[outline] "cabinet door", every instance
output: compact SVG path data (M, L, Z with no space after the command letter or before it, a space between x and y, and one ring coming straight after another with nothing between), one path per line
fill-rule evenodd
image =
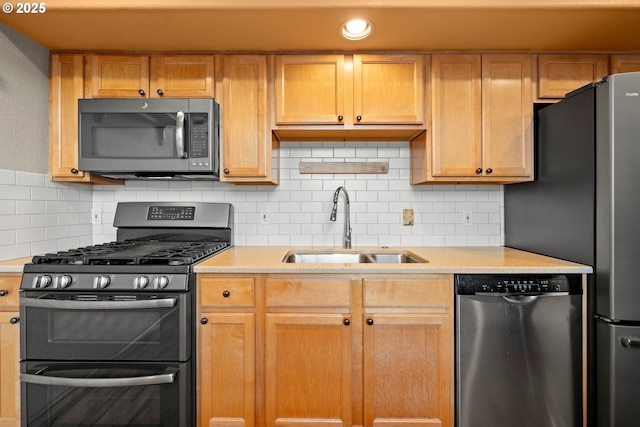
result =
M0 391L0 427L18 427L20 424L20 396L19 363L20 358L19 351L19 323L17 322L19 314L16 310L16 312L0 312L0 382L1 386Z
M483 145L482 164L483 176L496 179L511 177L519 181L532 179L533 160L533 104L531 84L532 65L530 55L522 54L491 54L482 56Z
M342 124L345 116L345 98L344 55L280 55L275 57L276 75L276 124Z
M222 87L219 100L222 106L222 173L221 180L228 182L245 183L278 183L277 162L272 163L272 152L277 152L279 146L276 141L272 144L273 139L268 125L267 82L267 58L263 55L233 55L221 57L218 75L222 83Z
M49 141L49 173L52 180L65 179L76 179L81 180L85 178L85 173L78 170L78 111L77 100L84 97L84 64L82 55L64 55L52 54L51 59L51 73L49 91L49 112L50 116Z
M566 94L589 83L599 81L608 74L608 55L600 55L562 54L540 54L538 57L538 96L541 100L548 99L560 99L564 98Z
M358 124L422 124L424 120L424 55L390 55L354 55L354 114L353 123Z
M364 381L365 427L398 427L405 426L436 427L453 427L453 327L451 315L417 314L378 314L365 314L364 339Z
M481 75L481 56L477 54L437 54L432 56L432 109L433 113L431 139L432 177L464 177L475 176L482 172L482 130Z
M134 55L130 56L120 55L90 55L90 90L89 95L94 98L109 97L131 97L138 98L142 96L149 97L149 57L142 55Z
M199 427L251 427L255 425L255 315L251 313L201 313L198 334L198 342L197 417Z
M214 57L210 55L179 55L175 56L152 56L150 62L150 97L214 97Z
M335 314L289 313L268 313L266 319L265 355L266 359L266 423L267 427L284 426L292 427L301 426L329 426L334 427L351 426L351 326L346 324L345 320L349 320L349 315Z
M617 73L636 72L640 71L640 55L610 55L610 71L612 74Z

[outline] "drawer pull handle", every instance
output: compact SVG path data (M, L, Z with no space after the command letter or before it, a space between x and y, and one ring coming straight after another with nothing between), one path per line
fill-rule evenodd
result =
M0 297L5 296L9 294L9 290L0 290Z
M344 318L343 323L345 326L349 326L350 325L350 321L349 319L345 319Z
M145 96L146 94L144 90L143 89L139 89L138 92L140 96Z
M226 291L223 291L222 295L224 298L228 298L230 296L230 292L228 290L224 290Z
M163 96L164 94L163 90L161 89L157 89L157 93L159 96Z

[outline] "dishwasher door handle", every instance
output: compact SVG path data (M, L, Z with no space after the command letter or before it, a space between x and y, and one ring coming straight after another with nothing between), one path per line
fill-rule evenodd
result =
M623 337L622 336L621 341L623 347L632 349L633 348L640 348L640 338Z

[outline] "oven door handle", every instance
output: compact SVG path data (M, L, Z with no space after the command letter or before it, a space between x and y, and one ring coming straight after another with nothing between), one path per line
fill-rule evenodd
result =
M171 308L176 306L178 298L167 298L150 300L130 301L93 301L71 300L62 300L34 298L25 297L20 300L20 305L30 307L54 309L81 310L121 310Z
M84 387L104 388L109 387L126 387L154 385L169 384L174 382L177 374L177 370L171 370L166 373L157 375L148 376L117 378L81 378L55 377L43 375L20 373L20 380L27 383L51 386Z

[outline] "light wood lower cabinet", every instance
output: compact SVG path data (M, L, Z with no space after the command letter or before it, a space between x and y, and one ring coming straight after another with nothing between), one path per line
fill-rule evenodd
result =
M255 398L256 394L255 377L255 349L256 329L254 307L254 280L250 278L222 278L200 277L197 291L198 307L197 356L197 418L199 426L214 427L255 427Z
M453 373L454 369L453 308L452 275L420 275L389 278L379 275L364 277L341 275L241 275L222 277L204 274L198 278L198 315L200 320L198 336L198 425L202 427L238 426L293 427L344 427L355 426L378 427L454 427Z
M0 280L0 325L0 427L18 427L20 423L20 411L19 350L19 340L20 336L18 296L21 274L1 274Z
M364 287L364 391L364 425L379 427L432 427L453 426L453 362L454 358L453 311L453 289L449 276L435 276L427 279L364 280Z

